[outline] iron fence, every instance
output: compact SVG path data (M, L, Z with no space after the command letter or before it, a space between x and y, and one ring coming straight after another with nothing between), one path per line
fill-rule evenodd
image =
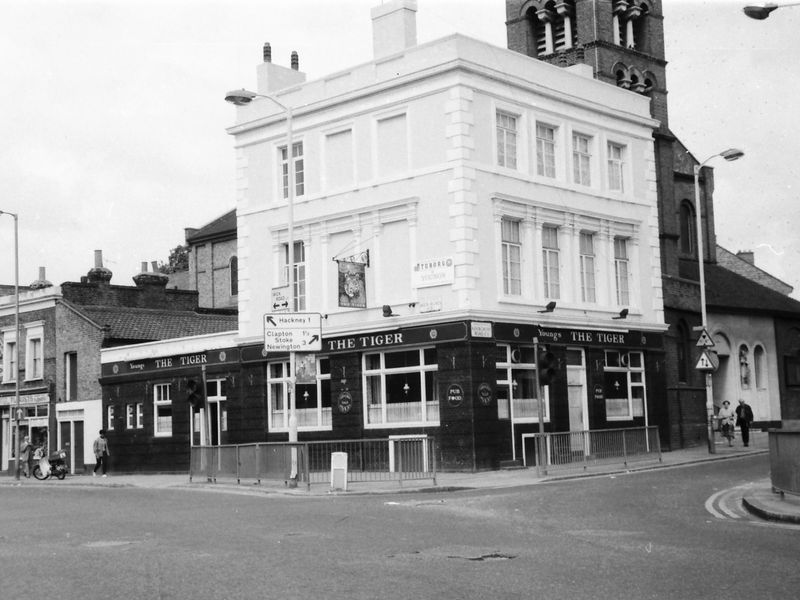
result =
M218 478L235 479L239 484L244 479L254 480L259 484L264 481L289 483L294 470L297 475L296 482L310 488L312 483L332 482L332 454L344 452L347 456L347 482L389 481L396 480L401 486L404 481L430 479L436 484L436 443L433 437L411 435L372 439L303 442L279 442L213 446L195 446L191 448L189 477L191 482L195 477L204 477L209 481L216 482Z
M621 463L626 466L632 462L661 461L661 452L658 427L645 427L535 434L523 434L523 461L525 465L534 464L545 471L555 469L578 469L587 470L595 466L605 466L616 463Z

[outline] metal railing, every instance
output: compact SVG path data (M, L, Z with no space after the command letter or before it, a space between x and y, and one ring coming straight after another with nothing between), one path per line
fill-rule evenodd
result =
M191 481L196 477L205 477L207 481L216 482L218 478L236 479L238 484L244 479L256 480L259 484L264 481L289 483L292 472L293 453L296 455L297 473L297 483L304 483L309 490L312 483L331 482L331 455L335 452L347 453L347 482L390 481L396 480L400 485L409 480L431 479L436 486L436 443L434 438L425 436L398 436L389 438L371 439L301 442L294 443L282 442L213 446L195 446L191 448L189 476Z
M535 434L523 434L523 459L524 465L534 464L545 472L555 469L578 469L587 470L596 466L606 466L620 463L627 466L632 462L661 461L661 452L658 427L645 427Z

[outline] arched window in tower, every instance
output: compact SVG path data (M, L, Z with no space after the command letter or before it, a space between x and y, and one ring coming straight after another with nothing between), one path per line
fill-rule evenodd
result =
M627 48L645 50L647 46L646 34L647 30L647 21L646 17L649 12L649 7L647 3L636 0L615 0L613 4L613 18L612 27L614 43Z
M767 387L766 368L766 357L764 349L762 345L757 345L754 347L753 358L753 367L754 381L756 389L764 389Z
M238 296L238 256L232 256L229 263L230 287L230 292L231 296Z
M530 29L532 36L532 45L535 49L537 57L549 55L561 50L567 50L575 47L577 32L577 26L575 18L575 5L574 0L546 1L534 2L525 14L530 24Z
M694 209L688 201L681 202L679 219L680 233L680 250L682 254L694 257L696 254L696 230Z

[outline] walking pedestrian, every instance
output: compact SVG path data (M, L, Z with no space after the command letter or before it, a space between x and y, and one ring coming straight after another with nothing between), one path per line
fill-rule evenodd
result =
M750 424L753 422L754 418L753 412L750 406L746 403L744 399L740 399L735 411L736 415L736 424L740 427L743 444L746 448L749 444L749 432Z
M728 445L732 447L732 441L734 437L734 421L735 413L730 407L730 401L725 400L722 407L717 414L717 418L719 421L720 427L723 437L728 438Z
M23 472L26 478L29 478L31 473L31 468L32 448L29 436L25 436L20 447L19 461L20 460Z
M97 476L97 472L102 466L102 477L107 477L107 466L110 453L107 440L105 436L105 431L101 429L99 432L99 437L93 442L93 448L96 459L96 464L93 471L93 476Z

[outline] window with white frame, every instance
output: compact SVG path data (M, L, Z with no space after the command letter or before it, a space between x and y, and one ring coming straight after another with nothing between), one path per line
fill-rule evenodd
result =
M154 397L154 435L163 437L172 435L172 419L173 411L171 397L171 384L167 383L155 384L153 389Z
M135 429L135 408L134 404L126 404L126 429Z
M135 404L135 426L137 429L141 429L144 427L143 422L143 418L144 406L141 402Z
M107 406L106 423L106 429L112 431L114 430L115 426L115 407L116 406L112 405Z
M43 378L43 348L44 330L42 322L37 322L38 323L25 325L26 350L25 361L25 380L35 380Z
M556 131L554 127L548 125L537 123L536 128L537 168L537 174L545 177L552 178L556 177L555 139Z
M517 169L517 117L511 114L497 110L496 117L497 159L499 166L511 169Z
M328 358L309 355L304 359L298 354L296 368L303 372L296 376L295 391L296 395L295 410L298 430L330 430L332 425L330 362ZM274 431L289 431L290 406L289 397L291 380L290 375L290 360L269 363L267 369L268 381L269 417L269 430Z
M549 299L560 299L560 272L559 255L558 228L551 226L544 226L542 230L543 274L544 296Z
M608 181L609 189L613 191L624 192L625 147L619 144L609 142L607 150L608 174Z
M293 297L295 306L294 311L303 311L306 307L306 275L305 252L305 244L301 241L294 241L294 290ZM282 245L282 262L283 284L288 285L289 274L288 267L290 261L289 254L289 243ZM293 308L290 307L290 313Z
M575 183L587 186L591 186L591 137L582 134L574 133L572 137L573 141L573 178Z
M537 363L533 346L513 346L499 343L496 347L496 369L498 404L498 419L509 419L513 417L514 421L538 422L537 375ZM543 402L543 415L545 422L549 421L549 401L548 386L545 386L545 394Z
M363 354L363 373L365 405L365 428L439 425L439 404L437 383L438 369L436 348L421 348L417 349L369 353Z
M579 239L580 267L581 297L583 302L592 303L596 302L595 263L594 236L591 232L581 232Z
M501 221L502 253L503 291L504 295L521 295L521 258L522 248L520 234L520 221L504 218Z
M376 149L377 173L379 177L385 177L407 173L409 166L408 121L405 113L380 118L376 124Z
M2 380L4 383L15 382L18 375L18 354L15 330L3 331L2 352Z
M292 146L293 148L292 156L294 165L295 195L297 197L304 195L304 151L302 142L294 142ZM287 146L279 147L281 165L282 181L282 190L283 198L288 198L289 192L289 166Z
M606 350L604 365L604 389L606 412L606 420L611 421L631 420L644 417L646 395L643 353L634 351Z
M628 239L618 237L614 239L614 258L615 266L616 296L617 304L621 306L628 306L630 303L630 268L628 252Z

